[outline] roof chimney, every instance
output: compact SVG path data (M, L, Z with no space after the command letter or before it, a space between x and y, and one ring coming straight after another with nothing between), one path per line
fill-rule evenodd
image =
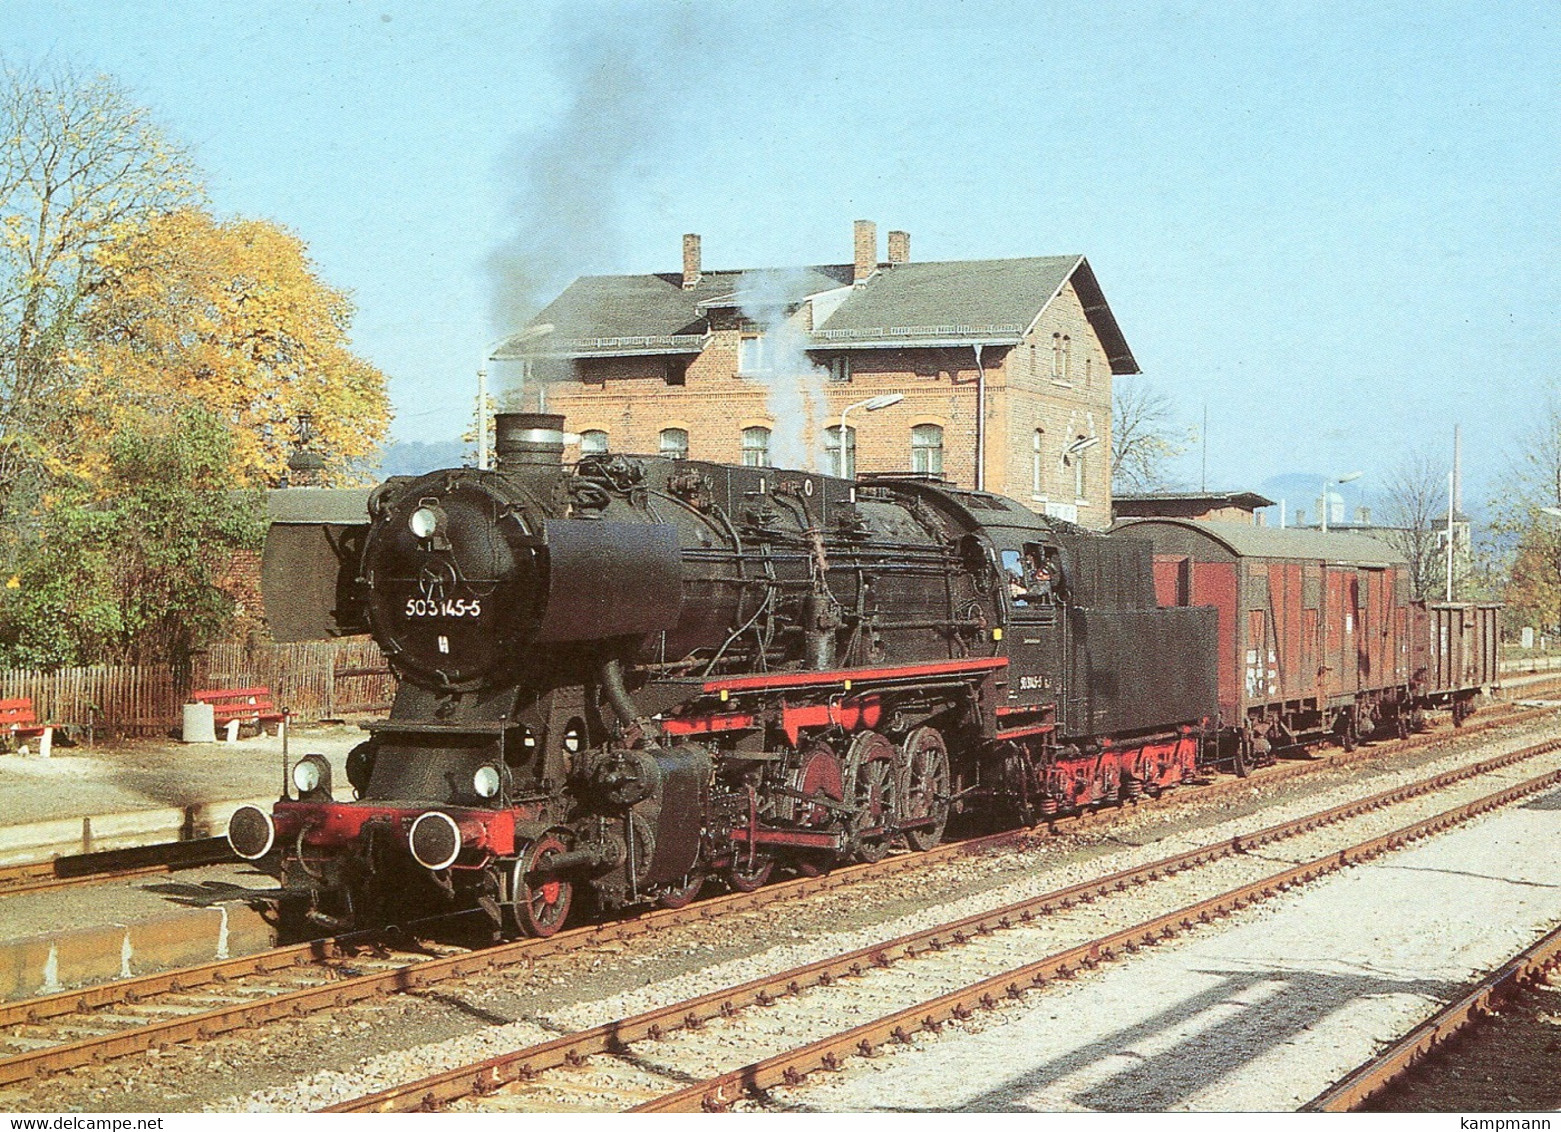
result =
M888 233L888 263L893 264L901 264L908 263L910 259L910 237L908 232L895 230Z
M869 277L877 268L877 245L876 224L869 220L857 220L854 224L854 266L853 283L860 283Z
M683 235L683 289L692 289L701 279L701 236L692 233Z

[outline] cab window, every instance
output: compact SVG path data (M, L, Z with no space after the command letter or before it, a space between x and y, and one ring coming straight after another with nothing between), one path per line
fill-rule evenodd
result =
M1009 549L1001 552L1003 571L1011 600L1016 607L1028 607L1049 603L1054 600L1056 568L1042 546L1027 543L1022 551Z

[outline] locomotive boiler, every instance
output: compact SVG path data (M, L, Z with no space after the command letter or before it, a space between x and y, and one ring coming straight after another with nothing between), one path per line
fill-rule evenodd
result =
M481 908L501 931L545 935L560 929L579 895L600 909L687 902L711 876L742 890L762 884L776 866L802 872L937 844L952 813L1018 822L1158 790L1191 776L1216 715L1214 611L1156 606L1150 544L1050 521L1005 498L911 475L854 481L785 470L605 453L566 467L561 416L499 414L495 470L453 469L386 481L348 514L331 514L340 493L289 491L268 537L262 574L269 622L280 641L371 631L400 679L392 711L348 757L349 800L338 800L327 760L309 755L293 769L293 790L268 813L251 806L234 815L229 840L244 858L276 857L286 898L315 921L335 927L449 906Z

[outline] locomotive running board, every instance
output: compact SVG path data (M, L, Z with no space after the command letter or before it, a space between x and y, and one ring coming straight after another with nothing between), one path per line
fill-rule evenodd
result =
M876 683L954 675L970 675L1005 669L1009 663L1007 657L987 657L891 667L842 669L811 672L791 672L706 680L703 684L704 693L727 693L841 685L848 691L857 683Z

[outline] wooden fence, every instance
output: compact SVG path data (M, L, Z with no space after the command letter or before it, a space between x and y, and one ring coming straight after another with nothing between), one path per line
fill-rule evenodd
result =
M168 666L99 666L52 671L0 670L0 698L30 697L39 719L103 737L169 734L182 724L182 707L191 690L265 685L271 689L273 702L304 722L339 717L347 714L386 711L396 687L378 647L366 637L286 645L236 643L215 645L197 657L186 686L181 686Z

